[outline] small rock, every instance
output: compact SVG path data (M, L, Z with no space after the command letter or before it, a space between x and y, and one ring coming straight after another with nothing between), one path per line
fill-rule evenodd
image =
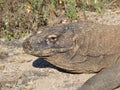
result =
M34 90L35 86L35 82L31 81L29 83L28 81L26 88L25 86L26 90Z
M0 63L0 70L2 70L6 67L5 66L1 61Z
M1 45L0 46L0 56L4 54L5 51Z

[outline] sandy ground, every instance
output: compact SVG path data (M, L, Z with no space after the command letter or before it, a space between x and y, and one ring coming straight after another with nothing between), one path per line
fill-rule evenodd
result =
M0 79L0 90L75 90L79 87L87 80L95 74L72 74L64 72L61 70L60 70L53 65L52 65L48 62L42 59L26 54L24 52L22 49L22 43L23 39L19 40L20 41L9 42L1 41L4 39L0 39ZM88 19L89 20L99 23L110 24L108 25L113 25L117 24L120 25L120 10L119 10L112 12L109 10L102 16L94 12L86 12ZM80 12L80 19L81 21L83 16L82 16ZM119 90L120 90L120 89L116 89Z

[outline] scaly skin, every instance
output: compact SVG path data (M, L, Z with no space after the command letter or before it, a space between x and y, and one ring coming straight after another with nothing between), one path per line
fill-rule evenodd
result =
M26 39L23 44L23 48L26 53L39 57L46 58L46 60L53 64L66 70L67 71L77 73L90 73L99 72L99 73L91 78L81 87L77 90L112 90L116 88L120 85L120 72L119 74L120 68L120 25L113 26L111 25L106 25L98 24L90 22L81 22L79 23L73 23L62 25L51 27L45 30L40 31Z

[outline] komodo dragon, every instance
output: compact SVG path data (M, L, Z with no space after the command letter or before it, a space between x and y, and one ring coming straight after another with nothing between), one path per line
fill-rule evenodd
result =
M78 23L71 23L62 25L54 26L38 32L36 34L32 35L24 41L23 46L24 51L32 55L44 58L51 63L70 72L77 73L97 73L96 75L91 78L87 81L85 83L82 87L78 88L78 90L113 90L119 87L120 85L120 25L108 25L98 24L90 22L82 22Z

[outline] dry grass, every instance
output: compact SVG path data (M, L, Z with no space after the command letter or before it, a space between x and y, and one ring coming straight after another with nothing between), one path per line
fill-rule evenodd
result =
M4 37L8 40L12 40L21 38L22 37L31 32L33 32L39 28L39 27L49 25L47 24L51 24L48 22L52 22L53 25L55 23L51 21L56 17L57 18L58 18L62 16L70 19L71 20L77 20L78 18L77 13L82 10L84 12L87 10L96 12L103 13L106 8L114 8L120 7L120 1L118 0L0 0L0 38L3 37ZM85 12L84 15L85 17Z

